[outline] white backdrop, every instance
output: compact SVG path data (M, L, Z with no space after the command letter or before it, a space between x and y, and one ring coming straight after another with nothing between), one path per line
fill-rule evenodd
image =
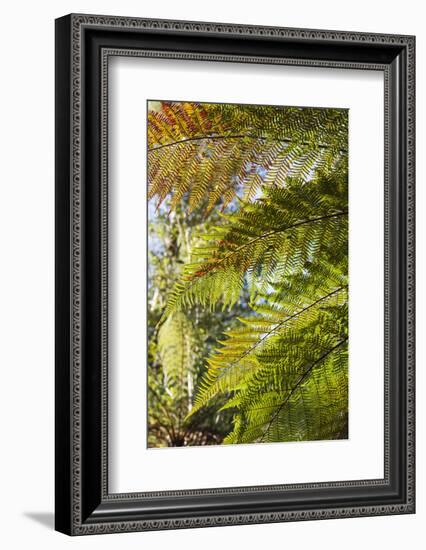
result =
M2 257L0 318L2 382L0 386L0 407L2 450L0 457L1 516L0 543L6 549L37 548L60 550L64 548L121 549L152 547L162 549L210 549L240 547L256 549L268 542L269 546L326 549L356 549L377 544L380 548L396 550L404 546L421 547L426 518L425 495L426 406L423 397L426 387L426 379L423 366L425 360L426 298L423 283L418 288L418 512L416 516L400 516L192 530L154 533L100 536L72 539L52 531L53 491L53 209L53 104L54 99L53 44L53 19L71 11L137 16L207 20L257 24L342 29L347 30L417 34L418 116L418 152L425 151L426 37L421 2L402 3L395 0L361 0L343 5L339 0L285 2L244 0L217 0L213 2L159 0L151 3L126 0L87 0L83 3L69 0L56 0L49 2L16 2L3 5L1 88L1 115L2 167L0 213L0 228ZM418 158L418 281L426 280L424 235L426 231L425 215L425 160Z

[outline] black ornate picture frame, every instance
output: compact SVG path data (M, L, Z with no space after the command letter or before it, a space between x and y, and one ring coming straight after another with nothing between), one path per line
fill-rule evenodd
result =
M56 441L56 530L71 535L78 535L195 527L415 513L414 409L414 270L415 38L408 36L251 26L72 14L56 20ZM381 71L384 75L384 136L385 286L384 479L263 486L234 487L145 493L115 494L108 491L108 280L107 276L108 190L107 126L108 122L108 61L111 56L121 56L257 63Z

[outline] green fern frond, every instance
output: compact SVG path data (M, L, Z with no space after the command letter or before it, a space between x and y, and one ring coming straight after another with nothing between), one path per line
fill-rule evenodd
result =
M273 372L274 376L280 373L280 367L274 364L277 354L280 361L286 357L286 346L292 347L297 343L299 347L296 353L302 352L302 361L308 363L310 359L303 350L306 335L315 334L314 327L321 325L325 328L324 312L334 307L342 308L347 303L347 287L341 287L322 295L317 294L316 299L310 303L299 302L298 308L294 302L291 307L281 307L278 293L269 295L267 314L264 307L254 308L255 316L240 319L240 325L227 331L225 340L217 342L220 344L208 361L208 370L198 390L193 412L203 407L214 397L225 392L235 392L245 387L250 380L255 380L256 391L261 388L260 381L266 360L268 361L267 376L272 375L272 365L278 369ZM321 342L315 342L314 350L318 349ZM338 317L338 312L334 317L334 322ZM255 378L259 370L260 378ZM291 357L293 366L295 357ZM259 316L258 309L263 312ZM313 342L309 340L309 347Z
M158 334L158 351L164 377L164 384L172 394L176 390L181 394L183 389L188 385L193 386L193 379L197 358L197 349L200 345L200 339L196 332L192 323L183 312L177 312L167 318L160 328Z
M332 349L332 353L325 350L297 380L292 380L286 392L283 388L263 392L246 407L240 402L239 409L240 423L239 429L232 431L226 442L244 443L256 441L261 442L298 441L320 439L339 439L347 436L348 384L347 361L347 340L340 340Z
M332 265L337 265L346 258L347 230L347 196L336 193L340 183L336 180L332 193L327 192L330 185L330 177L318 181L302 184L298 181L289 182L286 188L268 188L263 198L233 214L224 216L224 223L205 236L206 244L198 247L193 252L194 261L186 266L181 280L175 287L169 300L166 315L196 302L213 306L220 301L224 307L230 307L236 302L245 283L249 284L249 290L252 297L276 279L286 277L302 270L320 269L324 262L318 262L318 258L324 259L324 255L335 256Z

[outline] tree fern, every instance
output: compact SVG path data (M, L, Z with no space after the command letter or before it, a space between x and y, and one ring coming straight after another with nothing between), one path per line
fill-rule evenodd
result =
M348 284L347 112L339 109L285 108L258 106L160 102L149 113L149 196L159 208L166 202L170 213L185 202L188 212L197 211L206 217L214 210L217 221L214 226L202 226L179 277L170 293L159 324L159 347L166 370L176 376L184 354L190 355L190 330L183 329L186 346L175 350L166 334L174 327L184 327L193 308L232 310L238 304L244 303L246 312L219 338L206 363L205 372L199 381L186 422L220 403L220 410L233 413L233 427L223 442L238 443L347 438L348 422Z

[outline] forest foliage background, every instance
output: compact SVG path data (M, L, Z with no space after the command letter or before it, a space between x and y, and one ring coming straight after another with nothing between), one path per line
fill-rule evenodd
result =
M148 109L148 427L148 446L153 447L330 439L348 438L348 110L162 101L148 101Z

